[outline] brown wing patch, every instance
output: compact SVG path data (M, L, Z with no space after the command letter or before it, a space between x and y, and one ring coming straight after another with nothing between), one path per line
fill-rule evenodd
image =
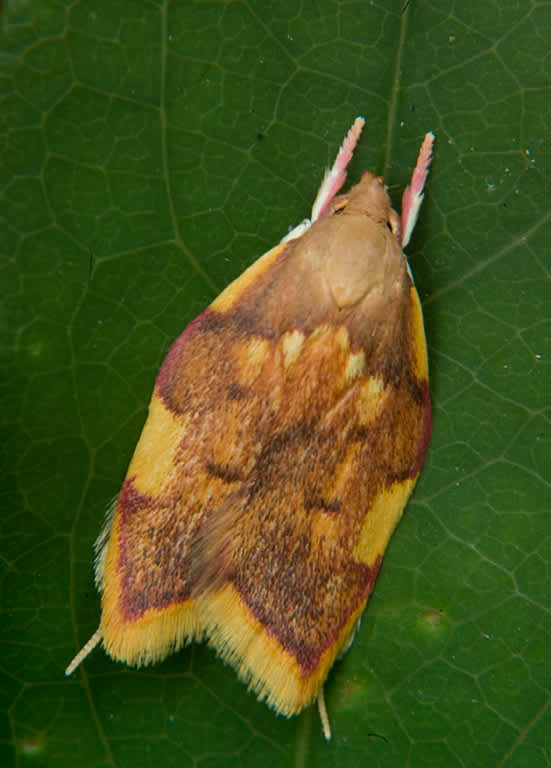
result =
M296 329L278 341L246 334L224 317L205 312L204 323L169 362L170 376L161 371L151 412L154 423L161 411L165 422L181 424L180 440L171 437L171 464L155 494L140 493L141 478L132 476L124 484L116 514L119 537L118 569L121 582L120 612L130 625L157 611L161 621L164 610L202 597L197 632L217 637L216 593L229 582L250 616L298 666L304 679L316 675L325 653L334 646L365 602L375 580L380 557L401 511L401 507L374 546L366 546L366 518L374 528L385 511L375 500L413 474L412 462L421 451L424 401L423 388L406 365L398 381L384 383L381 373L371 374L362 349L353 349L348 327L323 324L308 334ZM218 375L201 378L204 387L194 386L209 360ZM146 455L140 441L137 457ZM149 421L142 438L148 442Z

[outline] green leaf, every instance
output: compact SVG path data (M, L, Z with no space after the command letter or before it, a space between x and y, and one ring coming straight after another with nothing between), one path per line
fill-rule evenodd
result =
M8 0L3 9L0 62L2 105L1 211L3 511L1 528L0 763L5 766L338 766L534 767L551 766L551 425L551 309L550 253L551 133L551 3L524 0L471 3L389 0L385 2L148 1ZM156 372L169 344L224 286L308 213L325 168L357 113L369 121L349 174L354 182L365 168L384 173L396 208L424 132L434 129L438 140L424 208L408 252L427 320L435 420L432 443L420 483L390 546L354 646L330 676L326 695L335 738L324 743L315 709L289 721L275 716L205 646L194 646L147 670L129 670L96 651L71 679L63 678L65 665L98 625L99 600L92 583L92 546L108 502L116 495L142 426Z

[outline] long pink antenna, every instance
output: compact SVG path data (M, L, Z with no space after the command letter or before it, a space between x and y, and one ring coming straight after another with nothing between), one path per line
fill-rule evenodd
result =
M432 158L432 153L435 137L433 133L429 132L425 136L420 150L415 168L412 175L410 184L405 189L402 197L401 228L402 236L401 243L402 249L408 244L416 222L423 199L423 190L429 170Z
M312 223L322 217L326 212L331 202L343 185L346 179L347 173L346 169L353 156L353 153L365 124L365 119L362 117L357 117L348 132L342 144L332 167L326 174L316 197L312 210L311 219Z

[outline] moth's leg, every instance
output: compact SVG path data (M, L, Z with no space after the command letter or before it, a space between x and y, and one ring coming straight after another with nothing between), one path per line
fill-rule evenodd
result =
M431 132L425 135L412 176L410 184L406 188L402 197L401 226L401 245L403 249L408 244L416 222L423 199L423 189L427 176L432 157L432 151L435 138L433 133Z
M331 728L326 706L324 695L323 686L318 695L317 701L323 734L326 741L330 741L332 737Z
M365 121L363 117L357 117L344 140L340 148L332 168L326 172L324 179L320 187L313 205L311 217L312 223L320 218L326 213L331 202L344 184L346 177L346 169L353 155L354 150L360 137Z
M66 669L64 675L69 676L94 649L102 640L102 636L101 627L98 628L87 642L74 658Z

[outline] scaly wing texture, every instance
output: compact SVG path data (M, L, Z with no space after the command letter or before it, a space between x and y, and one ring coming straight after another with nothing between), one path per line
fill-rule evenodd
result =
M114 516L104 567L103 639L109 653L130 663L147 663L192 639L207 638L259 695L278 711L288 715L298 711L316 696L337 654L350 638L376 578L382 555L420 469L431 430L425 344L419 302L403 261L404 298L389 313L384 329L365 328L353 311L342 314L314 281L296 280L301 267L294 257L316 233L273 249L224 292L175 342L159 374L148 420L127 475Z

